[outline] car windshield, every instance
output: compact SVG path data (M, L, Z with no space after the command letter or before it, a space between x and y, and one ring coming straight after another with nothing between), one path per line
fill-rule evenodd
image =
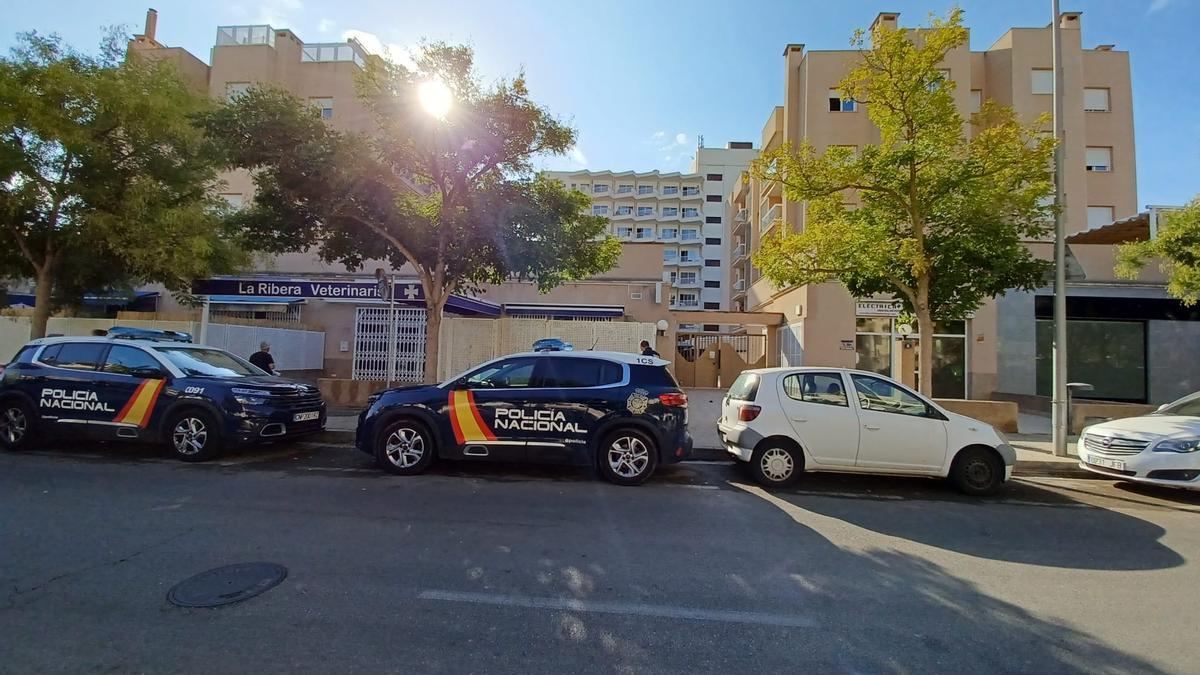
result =
M155 349L188 376L234 377L265 376L265 372L231 354L220 350L190 347L173 347L159 346Z
M1195 416L1200 417L1200 392L1184 397L1165 406L1153 414L1164 415Z

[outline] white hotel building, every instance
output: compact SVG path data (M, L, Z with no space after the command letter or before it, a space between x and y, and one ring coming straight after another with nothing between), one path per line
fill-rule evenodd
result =
M592 214L609 217L612 232L624 245L657 244L662 246L662 279L669 292L669 308L673 310L727 310L730 306L730 291L727 287L729 224L725 222L725 205L737 178L757 153L749 143L730 143L728 148L718 149L699 148L690 173L586 171L548 172L548 176L592 197Z

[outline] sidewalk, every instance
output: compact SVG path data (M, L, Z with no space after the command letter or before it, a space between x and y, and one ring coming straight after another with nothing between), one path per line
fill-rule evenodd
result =
M1031 427L1036 432L1010 435L1010 440L1017 453L1017 464L1014 471L1015 476L1068 477L1104 479L1104 477L1079 468L1075 448L1075 438L1069 439L1068 457L1057 457L1053 455L1052 444L1049 433L1037 433L1039 426L1037 420L1030 420L1028 427L1023 415L1021 426L1023 431ZM330 443L353 443L358 415L336 410L327 419L326 431L315 439ZM693 456L693 460L710 461L727 459L727 455L723 449L696 447Z

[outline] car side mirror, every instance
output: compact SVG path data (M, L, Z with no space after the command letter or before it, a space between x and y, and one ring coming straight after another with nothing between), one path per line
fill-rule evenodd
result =
M1164 403L1157 408L1156 412L1161 412L1169 407L1170 403Z
M468 389L468 379L465 377L461 377L454 382L451 387L452 389L459 390Z

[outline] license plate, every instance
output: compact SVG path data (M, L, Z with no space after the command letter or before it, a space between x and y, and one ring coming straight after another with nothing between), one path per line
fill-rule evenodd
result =
M1125 471L1125 465L1124 461L1099 457L1093 454L1088 457L1088 462L1095 465L1120 471Z
M320 411L312 411L306 412L296 413L293 418L293 422L299 422L310 421L319 419Z

